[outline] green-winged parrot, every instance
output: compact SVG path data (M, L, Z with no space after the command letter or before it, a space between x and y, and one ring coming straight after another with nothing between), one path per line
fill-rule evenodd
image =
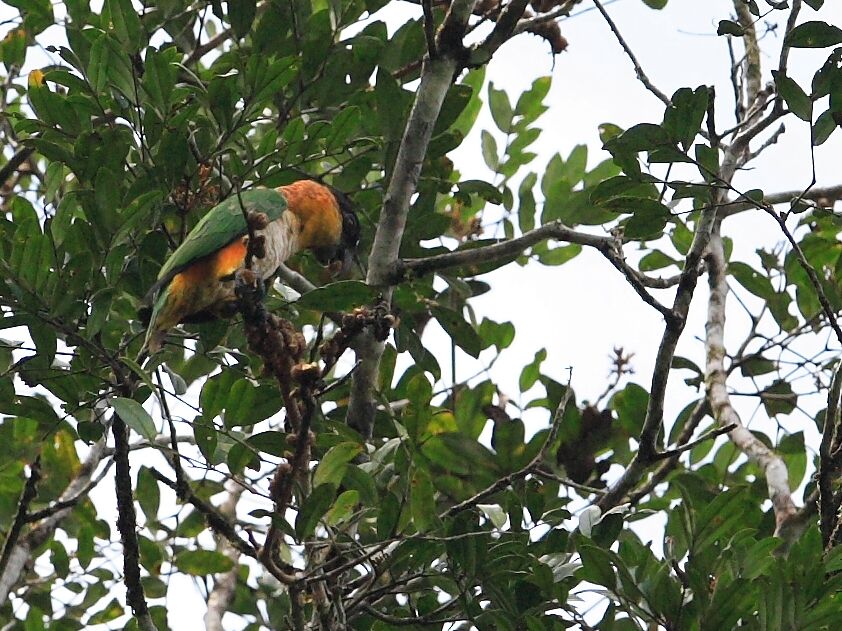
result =
M359 239L359 223L349 199L339 191L311 180L302 180L276 189L253 189L231 197L213 208L200 220L161 268L157 280L147 295L151 310L144 348L153 354L160 349L168 330L181 322L195 322L218 317L230 317L235 310L234 272L244 266L248 239L248 230L242 209L266 214L269 220L266 227L257 231L265 240L265 256L252 260L252 268L264 281L272 276L281 264L298 251L312 249L321 263L341 261L343 269L347 271Z

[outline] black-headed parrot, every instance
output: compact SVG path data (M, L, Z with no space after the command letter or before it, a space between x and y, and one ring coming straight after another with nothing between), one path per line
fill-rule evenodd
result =
M302 180L276 189L253 189L231 197L213 208L199 221L161 268L157 280L147 295L151 310L144 348L153 354L159 350L169 329L182 322L196 322L219 317L230 317L236 310L234 287L234 272L244 266L249 232L242 209L266 214L270 222L257 232L265 238L265 257L252 259L252 269L264 280L270 278L282 263L297 252L307 248L313 250L321 264L341 262L343 271L348 270L359 239L359 224L349 199L339 191L310 180Z

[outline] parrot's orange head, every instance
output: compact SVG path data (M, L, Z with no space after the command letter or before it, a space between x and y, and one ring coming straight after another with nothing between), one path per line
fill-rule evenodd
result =
M345 273L349 269L360 238L360 226L350 198L340 191L311 180L302 180L279 188L287 200L289 209L297 218L300 224L299 239L299 247L312 249L320 263L327 265L341 262L341 272Z

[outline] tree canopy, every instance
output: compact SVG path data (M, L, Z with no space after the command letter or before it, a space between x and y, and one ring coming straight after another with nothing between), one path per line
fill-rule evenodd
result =
M810 152L830 139L842 121L842 30L822 0L732 0L714 33L731 54L731 94L692 84L666 94L649 76L601 0L423 0L403 3L401 23L381 17L387 0L144 0L83 1L7 0L0 94L0 455L0 622L4 629L178 629L203 617L206 629L687 629L831 629L842 616L842 490L840 271L840 182L790 191L737 186L792 125L809 128ZM363 225L358 265L349 278L336 279L308 253L292 258L267 293L238 273L239 313L233 319L183 325L152 358L140 352L146 330L138 312L166 260L209 209L260 187L274 188L304 178L318 179L350 195ZM493 273L503 266L575 266L582 251L596 251L663 324L652 372L630 376L630 355L618 347L605 392L575 392L567 375L546 369L547 350L506 370L519 377L517 401L497 385L487 370L519 342L514 324L474 310L475 296L505 296ZM659 103L650 118L624 128L608 122L598 129L604 150L597 161L584 145L542 162L533 147L546 129L551 76L531 76L531 87L514 97L485 75L487 64L509 40L537 35L551 57L563 53L579 10L598 11L623 54L617 57ZM748 236L730 228L736 216L774 222L778 237L747 258L733 254ZM750 427L731 400L738 394L757 399L761 423ZM488 168L485 180L452 159L477 138L472 154ZM805 48L820 54L807 82L789 68ZM208 611L178 611L184 589L200 590ZM681 338L702 336L705 351L689 358L676 353ZM706 311L704 330L685 330L692 304ZM640 20L667 6L667 0L634 2ZM689 393L677 418L667 418L665 404ZM733 309L744 309L750 326L733 333ZM485 107L493 127L475 130ZM431 342L431 328L443 332L447 345Z

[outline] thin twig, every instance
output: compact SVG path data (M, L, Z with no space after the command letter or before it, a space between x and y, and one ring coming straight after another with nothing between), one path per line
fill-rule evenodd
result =
M538 467L544 460L550 448L554 443L558 435L565 410L572 397L573 392L569 380L566 390L556 410L548 433L541 448L528 464L518 470L499 479L481 491L461 502L450 507L440 515L441 519L447 518L472 508L485 499L506 488L516 481L522 479L536 471Z
M819 451L819 466L817 486L820 521L820 529L824 546L827 547L831 541L839 507L834 503L833 484L837 476L838 472L832 457L835 444L839 442L840 400L842 393L842 360L835 367L830 387L828 391L828 399Z
M694 448L700 444L729 432L738 426L735 424L730 424L723 427L713 429L707 432L697 439L679 447L656 454L655 460L668 459L679 455Z
M632 63L634 67L638 80L654 95L663 103L669 107L672 101L652 83L644 71L637 58L621 34L618 28L604 7L600 0L593 0L594 4L602 15L617 40Z
M8 564L13 549L17 542L23 528L27 521L28 509L30 504L37 494L37 485L41 478L40 454L38 455L29 467L29 475L22 490L15 517L5 539L0 560L0 576L4 572Z

